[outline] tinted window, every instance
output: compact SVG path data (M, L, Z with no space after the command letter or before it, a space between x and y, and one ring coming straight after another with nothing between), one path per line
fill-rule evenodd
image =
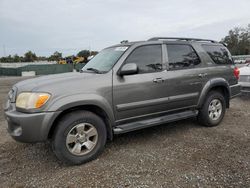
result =
M198 56L194 50L190 45L177 45L173 44L175 45L167 45L168 55L169 66L170 70L181 69L187 68L191 68L200 63L200 60Z
M160 71L162 70L162 55L161 51L162 51L161 45L148 45L146 46L142 46L135 49L129 56L126 60L126 64L129 63L136 63L139 69L139 73L146 73Z
M217 64L232 64L233 62L231 56L229 52L224 46L212 45L202 45L204 49L209 55L213 61Z

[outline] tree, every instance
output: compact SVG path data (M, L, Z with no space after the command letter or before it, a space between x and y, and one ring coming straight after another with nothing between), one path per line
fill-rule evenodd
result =
M37 60L40 61L46 61L47 59L48 58L44 56L41 56L37 57Z
M7 55L9 56L4 57L3 56L0 60L0 62L10 63L8 62L13 62L13 59L11 55Z
M224 38L223 38L221 42L225 43L232 54L233 55L249 55L250 53L250 24L245 28L237 27L229 31L228 35Z
M90 51L88 50L83 50L79 52L78 52L77 56L80 57L84 57L86 60L90 55Z
M62 53L60 53L57 51L52 54L54 55L52 55L47 59L50 61L60 61L58 60L62 59Z
M24 61L27 62L32 62L36 60L37 60L37 58L36 54L30 51L29 51L25 53L24 56Z
M98 54L98 51L91 51L90 53L91 57L93 54L94 56Z
M13 56L13 62L20 62L21 61L19 56L16 54Z

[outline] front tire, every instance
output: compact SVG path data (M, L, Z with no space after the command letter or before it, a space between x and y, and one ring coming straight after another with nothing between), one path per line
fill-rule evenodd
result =
M198 116L198 120L201 125L209 127L217 126L222 120L224 116L226 109L226 103L225 98L222 94L221 92L215 91L210 91L206 99L199 112Z
M75 111L65 115L58 123L53 136L52 141L52 147L55 154L60 160L66 163L76 165L85 163L94 159L102 152L105 146L107 138L107 133L105 124L101 118L92 112L80 110L81 111Z

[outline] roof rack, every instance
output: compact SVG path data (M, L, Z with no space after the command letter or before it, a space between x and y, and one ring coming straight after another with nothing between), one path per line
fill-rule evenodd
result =
M203 41L208 42L217 43L217 41L206 39L191 38L180 38L176 37L178 38L174 37L154 37L149 39L148 40L148 41L152 41L163 40L173 40L188 41L198 41L202 42Z
M122 40L120 43L122 44L127 43L128 43L128 40Z

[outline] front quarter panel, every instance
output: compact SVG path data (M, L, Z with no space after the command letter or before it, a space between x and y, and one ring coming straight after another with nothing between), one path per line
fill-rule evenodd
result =
M73 94L75 95L66 96L59 98L48 106L49 111L63 111L73 107L81 106L86 105L93 105L97 106L105 111L109 118L111 122L114 122L114 118L112 108L112 104L107 99L109 98L106 98L97 94Z

